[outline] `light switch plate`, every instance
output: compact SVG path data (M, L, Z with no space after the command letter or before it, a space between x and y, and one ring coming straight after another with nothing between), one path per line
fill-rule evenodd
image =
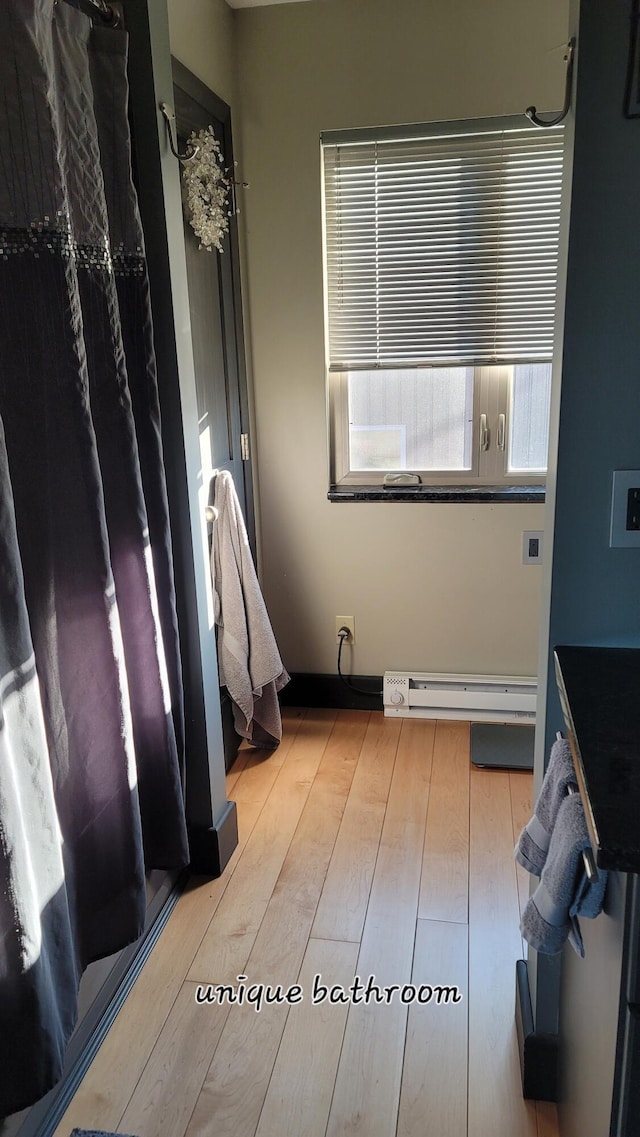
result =
M543 531L523 531L522 560L522 564L542 564L543 540Z
M636 470L613 471L612 488L610 532L609 547L633 547L640 548L640 530L627 530L628 497L630 489L640 488L640 471Z

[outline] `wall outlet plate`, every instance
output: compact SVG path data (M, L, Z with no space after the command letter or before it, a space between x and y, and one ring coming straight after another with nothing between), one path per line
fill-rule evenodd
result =
M349 637L344 642L351 645L355 644L355 620L354 616L336 616L335 619L336 639L336 643L340 644L340 638L338 634L339 630L343 627L349 628Z
M523 531L522 560L522 564L542 564L543 540L543 531Z
M629 491L640 490L640 471L636 470L613 471L612 486L610 531L609 547L633 547L640 548L640 529L627 527L629 523L633 524L630 514L629 505Z

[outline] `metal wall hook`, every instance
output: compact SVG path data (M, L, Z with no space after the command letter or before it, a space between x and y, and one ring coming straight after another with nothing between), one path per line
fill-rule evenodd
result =
M121 20L119 12L104 0L66 0L66 2L92 19L99 19L106 26L113 28L117 28L121 26ZM58 1L54 0L54 8Z
M229 182L231 193L231 207L230 216L235 217L240 214L240 209L238 205L238 196L237 192L238 188L245 189L249 188L249 182L244 181L233 178Z
M535 106L528 107L525 111L525 114L533 124L539 127L544 128L552 127L560 124L565 118L569 111L571 102L574 55L576 40L573 36L567 45L566 53L564 57L567 64L566 72L565 91L565 97L562 111L557 115L551 119L541 119L538 115Z
M172 124L175 123L175 114L172 107L164 101L160 105L161 112L165 121L169 146L172 153L179 161L183 163L191 161L197 154L200 148L197 144L187 142L187 149L184 154L180 154L174 141ZM177 128L176 130L176 143L177 141Z

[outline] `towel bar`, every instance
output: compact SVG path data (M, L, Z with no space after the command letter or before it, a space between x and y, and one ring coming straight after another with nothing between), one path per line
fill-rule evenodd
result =
M585 872L590 883L594 882L598 880L598 873L592 848L584 849L582 853ZM577 786L570 784L567 787L567 793L572 795L579 792ZM556 739L559 741L563 739L562 732L556 731Z
M598 877L598 873L592 849L583 849L582 853L585 871L587 878L590 883L597 881ZM570 784L567 787L567 793L571 795L579 793L577 787Z

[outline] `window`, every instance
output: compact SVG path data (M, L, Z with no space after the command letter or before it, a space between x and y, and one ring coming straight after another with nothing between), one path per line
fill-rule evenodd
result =
M549 403L556 287L564 128L540 130L519 118L322 135L325 286L333 484L380 484L388 472L410 471L427 484L514 485L544 482L547 460Z

